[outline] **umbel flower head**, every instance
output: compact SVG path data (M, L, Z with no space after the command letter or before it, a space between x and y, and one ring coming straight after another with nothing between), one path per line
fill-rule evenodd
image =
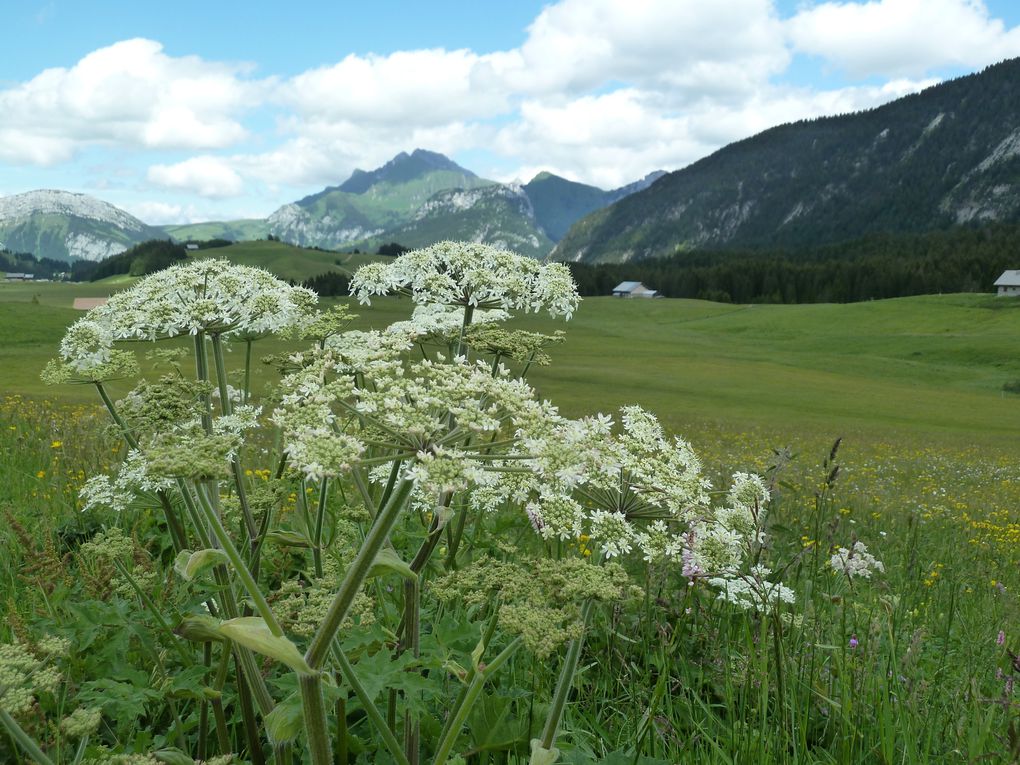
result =
M485 244L461 242L442 242L426 248L409 252L388 263L372 263L359 268L351 282L351 294L367 305L372 296L396 293L409 294L417 304L439 304L531 312L548 311L550 315L570 317L580 301L575 283L567 267L559 263L542 264L535 260Z
M92 309L68 329L60 346L60 356L63 363L82 375L110 363L113 343L118 340L137 339L152 340L202 332L252 337L278 332L300 321L316 303L317 297L313 291L289 285L262 269L232 264L225 260L200 260L174 266L145 277L130 288L111 296L106 304Z

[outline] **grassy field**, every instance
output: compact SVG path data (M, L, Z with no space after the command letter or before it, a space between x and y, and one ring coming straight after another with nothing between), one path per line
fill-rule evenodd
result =
M200 251L201 257L224 258L238 264L264 268L285 279L291 279L300 282L328 271L351 273L366 262L378 259L378 256L366 255L344 254L300 247L277 241L248 241L236 243L227 247Z
M1017 396L1002 392L1003 384L1020 378L1020 357L1009 351L1020 331L1020 303L982 295L942 295L842 305L738 306L686 300L631 301L606 298L588 299L568 325L533 316L521 317L519 327L539 331L567 330L565 343L553 349L554 364L531 375L541 392L572 414L637 402L659 413L668 426L681 431L695 424L723 423L729 428L766 428L775 433L813 431L836 434L850 430L881 435L1008 443L1015 436ZM9 331L0 353L0 390L21 393L38 393L37 372L56 349L64 327L80 315L69 307L76 296L102 296L110 285L0 285L0 317ZM383 326L410 313L410 303L386 298L355 309L360 315L355 327ZM274 242L234 245L259 254ZM58 397L76 397L75 390L52 391ZM283 349L267 345L266 352Z
M561 735L562 762L583 765L695 763L1016 763L1020 720L1009 651L1020 649L1020 519L1016 481L1019 396L1003 392L1003 384L1020 378L1020 359L1011 351L1020 333L1020 302L983 295L941 295L848 305L736 306L697 301L588 299L568 325L529 315L516 326L544 332L566 329L565 342L552 348L553 365L532 370L528 378L569 416L640 402L693 443L717 487L735 470L765 471L785 446L792 458L782 471L769 515L771 565L798 594L785 627L733 610L692 588L675 572L646 570L644 602L598 615ZM104 645L67 663L78 696L104 708L102 740L140 747L168 743L158 736L179 712L151 696L143 648L158 638L157 625L138 623L136 640L119 627L133 594L122 592L107 603L67 574L67 540L94 533L96 519L79 514L78 490L86 478L117 463L124 451L105 434L91 388L41 388L37 372L54 353L65 326L80 315L69 307L75 296L98 296L121 285L0 285L0 316L6 329L0 354L0 505L7 523L0 535L0 601L8 604L10 627L0 629L0 641L44 627L75 641L102 639ZM471 763L526 763L532 698L548 698L555 677L549 666L522 657L508 670L513 680L494 690L464 736ZM824 568L832 549L863 539L886 567L873 581L848 583ZM410 314L409 302L388 298L360 308L356 327L381 327ZM165 541L148 515L130 519L142 560ZM350 740L374 752L370 729L354 715ZM54 725L39 723L30 732L60 747ZM282 511L285 520L299 513L296 487ZM161 606L175 607L173 588L157 589ZM130 679L113 685L94 680L124 671ZM194 731L200 717L192 706L183 728ZM282 351L286 344L265 342L257 354ZM835 437L844 437L834 461L826 460ZM275 378L260 368L257 386ZM475 631L462 644L468 652L478 638ZM0 738L0 757L15 751ZM372 677L368 658L358 668Z

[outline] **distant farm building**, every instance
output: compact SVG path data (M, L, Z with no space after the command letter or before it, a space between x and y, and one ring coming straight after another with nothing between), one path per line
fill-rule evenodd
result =
M658 292L647 287L640 282L634 281L624 281L615 287L612 292L613 297L632 298L651 298L662 297Z
M997 288L997 293L999 296L1020 295L1020 270L1006 270L993 285Z
M196 243L187 243L186 246L186 250L191 251L195 251L199 250L199 245Z
M107 302L108 298L104 297L79 297L74 299L73 304L73 308L79 310L88 310L103 305Z
M7 272L5 275L5 281L25 281L34 280L34 274L11 272Z

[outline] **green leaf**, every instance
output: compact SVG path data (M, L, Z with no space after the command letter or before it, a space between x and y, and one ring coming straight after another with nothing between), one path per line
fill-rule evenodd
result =
M395 573L404 578L410 580L416 579L417 575L413 572L407 563L391 548L384 548L377 554L369 571L368 577L381 576L387 573Z
M311 541L304 535L298 532L290 530L276 530L268 533L265 538L267 542L281 546L285 546L305 548L309 548L313 547Z
M482 636L471 653L472 666L476 672L480 672L480 663L486 647L484 634L485 632L485 627L483 624L482 629Z
M303 723L303 710L300 693L295 692L278 704L274 708L264 719L266 730L273 744L291 742L297 739L301 732Z
M502 751L512 749L519 741L526 740L521 722L512 716L512 699L504 696L484 694L472 711L467 724L475 751Z
M529 761L529 765L554 765L558 758L560 753L558 749L554 747L551 749L545 749L539 739L531 739L531 756Z
M220 620L208 615L192 615L184 618L178 626L174 629L174 633L187 640L195 642L221 642L223 638L219 631L221 624Z
M167 748L156 751L153 755L158 761L167 765L194 765L195 761L181 750L174 748Z
M196 552L183 550L178 554L174 564L175 570L184 578L189 581L208 569L220 564L225 564L230 560L224 551L217 549L204 549Z
M256 652L270 657L305 675L313 675L317 674L306 662L303 656L294 644L284 636L273 635L265 621L260 617L239 617L222 623L219 627L220 634Z

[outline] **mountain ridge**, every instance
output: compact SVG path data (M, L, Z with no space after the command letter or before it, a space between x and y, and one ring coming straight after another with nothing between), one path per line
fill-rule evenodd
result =
M578 220L549 256L567 261L612 262L665 256L693 248L785 247L829 244L872 233L922 232L970 223L1020 220L1020 59L1011 59L977 73L951 80L866 111L780 125L724 147L678 171L667 174L647 188Z
M482 178L441 154L417 148L410 153L403 152L373 171L355 170L346 181L277 208L268 218L150 226L120 209L93 197L54 190L33 192L0 199L0 243L13 249L62 260L98 259L119 253L147 239L170 237L179 242L214 239L251 240L271 236L301 246L334 250L367 247L394 241L415 248L444 239L457 238L520 250L533 257L544 257L575 220L631 191L646 186L657 174L611 192L571 181L547 172L536 175L528 184L500 183Z

